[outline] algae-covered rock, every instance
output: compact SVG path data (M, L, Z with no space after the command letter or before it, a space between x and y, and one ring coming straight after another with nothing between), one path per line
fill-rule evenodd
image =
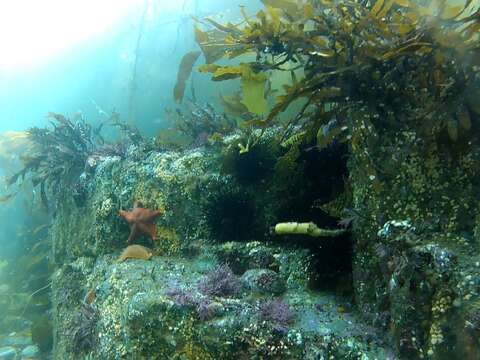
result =
M275 272L271 270L265 269L252 269L247 271L242 275L242 279L246 288L253 292L265 294L276 295L281 294L286 288L284 280Z
M364 175L364 171L352 159L350 166L351 183L354 187L353 196L354 206L362 215L356 219L353 229L355 244L353 266L355 297L366 318L390 331L395 341L396 351L402 359L429 357L434 359L455 358L459 357L476 358L480 342L472 339L467 326L471 301L478 296L478 287L465 280L479 277L479 270L475 265L478 261L479 242L476 236L478 205L477 179L480 166L479 149L476 141L460 147L444 147L439 140L427 139L417 129L411 128L402 132L386 131L375 145L365 143L361 152L367 152L389 172L380 177L381 186L376 185ZM392 153L398 154L392 159Z
M349 341L352 330L362 337L361 326L354 314L345 315L337 310L339 305L334 298L306 292L299 293L296 286L291 292L282 285L283 299L272 301L279 307L266 306L271 300L272 292L265 295L258 293L253 299L250 292L241 293L232 298L229 294L217 296L205 295L198 290L198 283L207 268L211 269L218 265L215 260L201 256L195 260L183 261L179 258L155 257L149 262L134 262L116 263L112 258L98 259L89 280L109 290L105 292L100 291L92 305L98 312L98 342L93 350L80 355L104 359L145 357L157 359L179 356L199 356L203 359L234 359L240 356L248 358L259 352L266 358L293 359L304 359L306 345L311 346L322 338L322 351L328 355L344 354L346 343L350 354L382 353L382 344L374 337ZM68 345L69 337L58 338L56 358L68 358L75 349ZM272 275L272 270L250 269L245 273L253 275L263 274ZM69 315L61 310L57 322L69 322ZM291 314L286 319L282 310L288 308ZM342 350L337 353L338 344ZM323 304L320 310L318 303Z
M137 150L121 161L98 161L83 206L79 207L73 202L62 202L51 230L57 267L52 280L54 331L54 358L107 359L137 358L160 359L248 359L252 358L301 359L318 356L353 359L385 353L387 346L373 329L365 337L358 314L341 310L352 308L332 296L314 291L310 287L315 274L314 254L307 247L278 245L267 236L239 241L225 241L216 237L204 215L209 192L215 192L219 183L229 187L235 179L218 173L218 160L214 154L204 150L190 150L183 152L157 152ZM117 261L131 230L118 215L118 210L132 207L135 199L148 209L165 208L165 214L157 220L157 237L153 242L147 237L139 237L136 242L153 250L155 255L149 260L135 259L122 262ZM264 192L265 198L260 196L251 197L253 205L262 208L262 217L254 220L271 218L274 225L276 203L269 200L273 193ZM260 236L261 232L250 233Z

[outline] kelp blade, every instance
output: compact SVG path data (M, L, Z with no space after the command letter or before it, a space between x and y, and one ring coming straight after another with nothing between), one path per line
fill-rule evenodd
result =
M174 98L177 103L181 103L183 100L187 80L188 80L191 74L194 64L202 52L198 51L193 51L184 55L181 61L177 76L177 80L176 84L174 88Z

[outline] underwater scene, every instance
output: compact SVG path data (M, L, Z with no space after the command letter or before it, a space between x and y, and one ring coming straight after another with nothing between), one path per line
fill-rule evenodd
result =
M195 360L301 359L310 360L480 359L480 0L35 0L0 1L0 360L137 359Z

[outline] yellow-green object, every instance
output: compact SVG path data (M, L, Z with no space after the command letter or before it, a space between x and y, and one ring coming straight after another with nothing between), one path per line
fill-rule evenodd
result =
M268 110L268 106L265 97L265 87L267 78L265 74L261 73L255 73L248 65L242 64L241 69L242 69L241 86L243 95L242 102L248 109L251 112L258 115L264 114Z
M331 237L338 236L344 233L346 231L342 229L332 230L319 228L315 223L311 222L303 223L293 222L277 223L275 229L275 233L279 235L297 234L302 235L308 235L314 237Z

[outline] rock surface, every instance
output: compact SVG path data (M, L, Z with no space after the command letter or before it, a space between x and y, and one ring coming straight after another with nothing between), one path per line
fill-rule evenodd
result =
M15 360L17 355L16 349L14 347L8 346L6 347L4 347L0 348L0 359L3 360Z
M206 296L198 290L199 280L218 265L217 260L210 256L212 250L205 245L205 252L192 259L158 256L149 261L139 260L129 260L121 264L111 261L115 258L106 254L88 267L77 264L86 275L85 281L97 288L97 296L93 304L100 315L97 325L98 345L91 349L96 358L105 359L143 357L162 359L183 356L187 358L218 359L250 358L255 354L268 358L289 359L315 359L325 357L356 359L360 354L369 358L385 358L387 351L380 335L374 329L364 325L354 313L345 313L333 295L298 291L298 284L282 288L285 292L280 296L276 293L245 289L232 296ZM260 314L262 304L273 297L288 305L293 315L293 321L286 327L277 328L275 321L262 318ZM294 251L284 255L279 247L256 243L246 244L274 254L288 256L292 262L276 275L279 281L301 271L294 260L299 256ZM56 359L74 352L68 338L57 337ZM55 275L57 280L72 276L71 269L64 268ZM70 323L69 314L63 312L59 318L64 326ZM247 278L254 274L272 274L263 270L246 270ZM61 296L62 288L58 288L56 296Z
M366 325L354 311L348 298L339 298L332 292L311 291L310 284L315 277L313 253L305 247L275 244L266 238L262 241L242 241L217 243L213 241L204 211L210 193L221 190L213 199L218 200L233 181L231 177L215 172L219 167L216 155L204 150L192 150L184 153L164 152L139 153L124 160L99 163L85 204L80 207L67 200L62 203L52 228L55 258L58 266L52 281L55 329L54 359L64 359L72 356L101 359L134 358L236 359L243 358L307 359L334 358L352 359L385 358L389 352L387 343L374 328ZM158 240L154 245L143 239L145 245L155 249L157 255L148 260L129 259L122 263L116 261L126 242L130 230L117 215L118 210L132 205L135 198L148 208L166 208L165 215L158 219ZM231 280L223 281L229 290L208 290L202 280L218 271L219 267L231 269ZM272 217L276 202L255 196L255 201L263 212L262 218ZM96 295L91 304L81 303L87 293ZM263 310L272 300L276 305L273 312ZM246 286L236 287L241 278ZM233 221L243 214L234 213ZM273 196L268 191L263 196Z
M21 355L22 359L31 359L36 358L40 355L40 351L38 347L39 346L33 345L27 347L22 350Z

